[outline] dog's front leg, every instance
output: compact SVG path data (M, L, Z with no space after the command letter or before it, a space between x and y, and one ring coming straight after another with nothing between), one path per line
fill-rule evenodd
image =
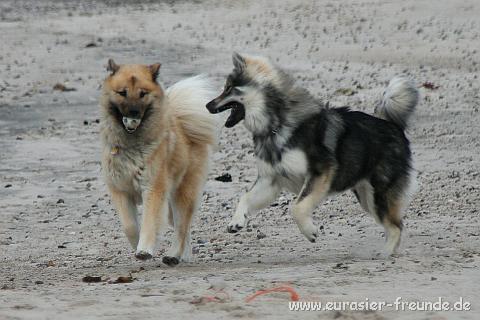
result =
M273 201L278 195L281 189L275 181L274 177L269 176L267 177L259 177L249 192L243 195L240 200L235 213L231 221L228 225L227 230L230 233L235 233L245 227L247 214L250 214L265 207Z
M168 209L168 200L167 198L168 190L165 179L160 179L145 193L143 218L141 228L138 246L135 256L140 260L144 260L152 258L156 242L158 231L166 224Z
M118 190L111 186L109 186L112 201L118 213L125 233L130 243L135 250L138 244L139 236L137 218L138 213L137 211L137 207L133 198L130 194Z

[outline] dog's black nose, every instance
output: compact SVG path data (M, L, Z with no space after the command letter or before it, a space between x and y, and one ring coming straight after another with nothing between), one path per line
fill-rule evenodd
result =
M217 109L215 108L216 106L215 100L213 100L208 103L207 103L206 107L210 113L215 114L217 113Z
M128 116L132 118L140 118L140 111L137 109L130 109L128 113Z

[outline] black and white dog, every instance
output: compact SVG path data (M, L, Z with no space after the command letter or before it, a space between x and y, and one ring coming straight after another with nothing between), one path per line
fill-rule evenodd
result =
M225 127L233 127L243 119L246 127L253 135L254 149L257 161L258 177L251 190L242 196L228 229L232 233L237 232L245 226L247 215L266 206L274 200L283 188L299 195L292 209L293 217L301 231L309 241L315 242L318 234L312 220L312 212L327 196L350 189L354 192L363 209L375 217L376 221L384 226L387 236L387 253L393 253L400 243L402 224L402 213L409 201L411 189L415 181L409 144L404 131L418 101L419 94L412 82L399 76L392 80L384 93L383 98L376 108L374 117L363 112L351 111L348 107L330 108L317 100L306 90L296 86L292 78L265 58L233 53L234 70L228 77L222 94L206 105L211 114L231 109L231 113L226 122Z

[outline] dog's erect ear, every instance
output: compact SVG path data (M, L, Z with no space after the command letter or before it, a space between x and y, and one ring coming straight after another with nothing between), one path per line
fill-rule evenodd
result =
M115 63L113 59L109 59L107 65L107 71L111 72L111 75L115 74L119 69L121 67Z
M235 52L234 52L232 56L232 60L233 62L234 68L240 71L244 69L246 65L246 62L244 58L239 53Z
M160 63L156 63L154 64L153 64L148 67L152 75L153 82L154 81L156 81L159 74L159 72L161 65Z

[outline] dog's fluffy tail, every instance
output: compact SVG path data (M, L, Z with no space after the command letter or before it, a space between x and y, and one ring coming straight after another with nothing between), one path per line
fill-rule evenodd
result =
M407 127L410 118L414 111L419 99L419 93L413 81L404 77L397 76L391 80L383 95L382 99L376 107L374 115L385 120L395 123L403 129Z
M169 105L173 110L174 114L184 130L187 136L195 143L216 145L219 131L219 124L218 117L209 113L206 108L206 104L215 97L215 92L212 84L206 75L200 75L179 81L166 90Z

